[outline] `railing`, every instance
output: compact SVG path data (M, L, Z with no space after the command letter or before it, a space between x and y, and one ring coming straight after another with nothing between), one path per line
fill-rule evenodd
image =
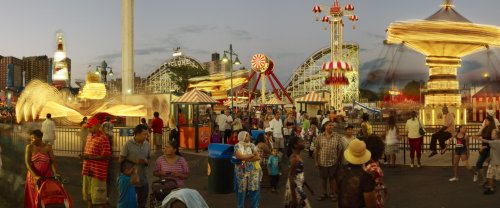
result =
M410 148L408 138L407 136L408 132L405 127L405 123L398 123L397 126L399 133L400 142L399 143L399 149L404 150L403 157L403 163L406 164L406 153ZM430 150L430 146L432 134L438 131L443 125L425 125L426 132L423 138L423 142L422 151L425 152ZM466 133L468 136L472 136L476 135L479 131L481 127L481 123L470 123L466 125ZM372 125L373 133L382 137L385 133L387 123L376 123ZM479 151L482 143L478 140L472 139L469 142L469 151ZM450 147L449 145L446 151L450 151L452 154L452 165L453 163L453 159L455 143L453 141ZM357 133L360 129L360 125L354 125L354 133ZM457 131L459 126L455 126ZM447 145L449 142L447 140Z
M82 143L80 137L80 133L81 129L79 127L75 127L57 126L56 129L56 138L55 142L53 146L54 150L54 154L58 156L66 156L75 157L81 154L82 148ZM133 136L122 136L119 131L128 130L131 128L121 127L117 127L113 129L113 139L112 150L114 156L118 156L124 144L129 140L133 138ZM13 143L18 144L15 146L22 146L28 143L29 137L29 132L22 130L15 125L12 134L12 139ZM167 143L170 133L170 128L163 128L164 132L162 138L162 142L163 144ZM156 147L153 141L153 136L151 133L150 138L150 146L152 152L156 151Z
M56 129L56 138L54 146L54 151L57 156L77 156L81 153L82 145L80 138L80 127L68 127L58 126ZM117 127L113 131L113 142L112 149L114 155L118 155L125 142L133 138L133 136L124 136L119 133L125 129L129 129L131 128ZM16 146L23 147L28 141L29 137L28 133L19 126L14 126L12 133L12 141ZM399 123L397 125L400 135L399 148L405 152L409 151L409 144L407 136L407 131L404 123ZM423 145L422 149L424 152L430 150L430 143L432 134L439 130L441 126L425 125L426 133L424 137ZM374 134L381 136L385 133L386 123L372 123ZM474 135L479 131L481 124L479 123L466 124L467 130L467 135ZM478 151L481 146L481 142L477 140L470 140L469 146L471 151ZM170 129L164 127L164 133L162 139L163 144L169 141ZM153 135L150 135L150 139L151 151L157 151L153 141ZM358 132L360 128L359 124L354 126L354 133ZM454 154L454 144L447 149ZM343 132L343 127L339 127L337 131ZM406 163L406 154L404 154L404 163Z

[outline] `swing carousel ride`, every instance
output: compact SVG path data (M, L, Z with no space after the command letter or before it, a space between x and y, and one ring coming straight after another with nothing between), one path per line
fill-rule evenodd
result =
M399 21L391 23L387 31L386 44L402 44L426 56L426 64L429 68L429 80L427 84L427 93L425 96L425 107L421 111L421 115L424 121L429 120L429 124L437 124L441 119L434 120L436 112L439 113L442 106L448 106L453 114L456 112L457 124L465 123L466 119L466 110L462 106L457 77L457 70L461 65L461 58L487 48L500 46L500 27L473 23L458 13L455 9L451 0L445 0L440 10L424 20L417 20Z

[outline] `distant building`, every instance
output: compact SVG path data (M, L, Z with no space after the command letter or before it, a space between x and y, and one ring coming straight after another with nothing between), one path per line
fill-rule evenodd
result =
M24 86L23 85L23 72L22 68L23 64L22 60L12 56L4 57L0 56L0 89L4 89L8 87L12 87L16 88ZM11 83L8 83L9 77L7 76L11 76ZM11 70L11 74L9 74L9 69ZM7 85L10 84L10 86Z
M224 72L223 68L224 66L224 65L220 59L220 54L216 53L212 53L212 57L211 61L207 62L205 62L202 64L203 68L209 71L209 74L215 74Z
M51 60L45 55L43 56L39 56L23 57L22 62L23 60L23 66L22 68L25 74L25 84L28 84L31 80L36 79L49 83L49 74L51 77L51 64L52 66Z

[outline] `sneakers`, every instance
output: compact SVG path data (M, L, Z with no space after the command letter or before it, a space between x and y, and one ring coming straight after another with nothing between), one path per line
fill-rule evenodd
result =
M413 168L414 166L414 164L410 164L410 168Z
M454 182L459 181L459 178L455 177L449 179L450 182Z
M419 162L417 165L418 169L419 168L422 166Z
M445 145L444 148L443 147L440 151L440 154L443 155L447 150L447 145Z
M430 158L436 155L437 153L438 152L434 151L428 156Z
M473 180L473 182L477 182L478 178L478 173L474 173Z

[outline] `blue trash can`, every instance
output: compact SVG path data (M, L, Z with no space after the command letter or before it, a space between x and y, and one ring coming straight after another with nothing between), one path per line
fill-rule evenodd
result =
M208 165L207 169L208 181L208 189L211 193L220 194L225 194L232 193L234 188L234 164L231 163L231 158L233 155L234 150L234 146L225 144L219 144L215 143L208 146Z

